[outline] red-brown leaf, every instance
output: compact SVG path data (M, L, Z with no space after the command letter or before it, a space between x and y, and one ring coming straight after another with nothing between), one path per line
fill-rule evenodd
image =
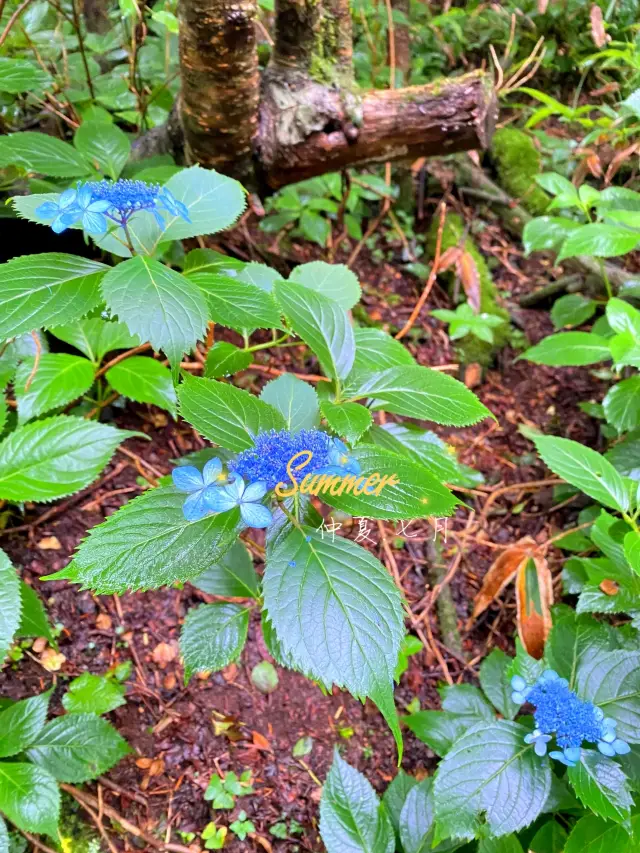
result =
M519 636L526 651L534 658L540 659L544 652L544 646L552 626L551 614L550 610L553 603L553 594L552 577L546 559L540 556L531 556L519 565L516 581L517 623Z
M480 311L480 279L476 263L472 256L469 252L463 251L460 255L457 265L457 271L463 286L466 295L470 305L475 312Z
M529 557L530 550L525 542L511 547L502 552L489 569L483 580L483 584L474 601L474 607L471 619L477 618L491 603L514 577L521 563Z
M601 48L608 42L609 38L605 30L602 10L599 5L593 4L590 11L591 29L591 35L596 47Z

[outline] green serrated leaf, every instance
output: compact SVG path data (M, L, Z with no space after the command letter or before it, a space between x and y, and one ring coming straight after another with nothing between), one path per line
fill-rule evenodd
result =
M196 522L187 522L182 511L185 496L172 486L161 486L137 497L108 518L104 523L92 528L77 550L74 561L55 575L47 576L67 579L104 594L122 593L128 590L152 589L197 577L220 560L236 539L239 523L239 512L235 510L204 518Z
M300 430L316 428L319 423L318 396L312 386L291 374L285 373L265 385L260 394L260 399L279 411L283 417L287 429L294 433Z
M355 341L353 331L346 311L332 300L308 288L294 282L278 281L274 287L275 297L293 331L305 341L318 358L326 374L333 378L343 379L350 373L355 355Z
M501 650L497 648L481 663L479 674L480 683L485 694L505 719L513 720L520 708L511 699L511 689L507 673L512 660Z
M215 273L192 273L189 278L202 292L206 300L210 319L219 324L233 329L241 333L249 333L257 329L282 328L280 313L271 294L258 286L241 280L240 277L232 277Z
M568 235L563 243L557 258L557 264L568 258L584 255L590 255L600 258L614 257L625 254L633 250L640 241L640 233L619 226L599 223L586 224Z
M80 320L68 325L57 326L47 330L61 340L75 347L95 363L99 363L106 354L114 350L127 349L138 346L141 342L138 336L130 334L125 324L112 321L107 321L100 318L89 318Z
M45 420L32 422L18 428L0 443L0 497L12 501L46 501L72 494L90 484L108 462L118 445L133 433L110 426L63 415L58 415Z
M183 270L183 274L189 276L195 273L218 273L228 276L236 277L248 265L244 262L210 249L202 249L198 248L191 251L186 255Z
M440 756L446 755L456 740L471 726L475 725L480 721L481 717L455 714L451 712L432 710L427 710L404 716L403 721L414 734Z
M371 426L373 421L370 411L362 405L355 403L347 403L335 404L325 400L320 407L321 414L327 421L330 427L340 436L345 438L351 444L355 444L360 438Z
M443 424L459 426L468 426L492 414L464 384L438 371L416 365L412 366L400 366L350 377L349 396L356 398L372 397L375 401L373 408Z
M272 292L274 283L283 277L275 270L263 264L255 263L252 262L244 265L242 270L238 273L238 278L242 281L250 283L268 292Z
M581 698L592 702L602 708L606 716L617 720L617 736L629 743L640 743L640 652L619 650L610 652L599 652L580 662L577 673L576 684L576 691Z
M22 606L20 592L20 583L15 569L5 552L0 549L0 664L3 661L12 644L14 636L19 628Z
M600 816L622 824L628 819L633 801L625 774L617 762L593 750L582 749L579 764L568 769L568 777L578 797L584 806Z
M0 762L0 810L11 822L24 831L46 834L58 841L58 823L60 812L60 793L55 779L45 770L28 763Z
M537 832L529 844L530 853L561 853L564 849L568 837L567 832L561 824L552 819L543 824Z
M383 797L383 802L390 820L399 839L400 817L401 813L408 794L414 786L418 784L417 780L400 769L397 774L385 791Z
M124 322L131 333L139 336L142 341L150 341L155 350L164 350L173 367L177 368L184 353L190 352L204 333L207 321L207 312L204 296L191 280L157 261L140 255L115 266L103 277L102 290L105 300L113 312Z
M551 311L551 317L555 328L560 329L571 326L580 326L593 316L596 310L597 304L594 300L585 297L579 293L571 293L561 297L555 301Z
M20 166L29 171L49 176L63 178L83 177L91 172L91 167L84 157L69 144L45 133L31 131L6 135L0 138L0 167L13 166Z
M551 366L584 366L612 359L607 339L590 332L577 332L563 332L546 337L539 343L525 351L522 357L535 363Z
M558 251L565 239L573 232L581 227L580 223L564 217L543 216L537 217L526 224L523 231L523 244L527 255L535 251Z
M17 94L25 92L40 92L52 83L51 77L48 73L33 62L28 60L5 57L0 57L0 92L6 92L12 94Z
M238 658L245 644L248 630L249 610L238 605L229 603L200 605L188 612L180 638L180 648L184 661L185 681L188 681L194 672L211 671L218 671Z
M531 434L531 438L545 463L557 475L602 504L622 512L629 509L629 494L620 475L608 460L595 451L573 440L555 437Z
M223 341L217 341L208 352L205 367L204 374L205 378L220 378L228 376L245 369L252 363L253 358L252 353L241 349L233 344Z
M95 714L87 713L75 713L58 717L48 723L30 742L26 754L32 762L50 773L55 779L65 782L77 783L91 780L107 771L131 751L126 742L108 722Z
M44 253L16 258L0 266L0 339L6 339L45 326L54 325L62 321L69 322L80 317L98 304L100 300L99 282L109 268L102 264L80 257L58 253Z
M108 370L105 376L108 383L119 393L139 403L150 403L167 410L175 417L177 413L177 398L170 371L167 367L152 358L140 356L132 356L118 363Z
M98 170L114 181L119 177L130 156L131 146L128 138L124 132L114 124L98 120L83 121L75 133L73 142L77 150Z
M323 789L320 805L320 833L328 853L393 853L395 846L395 840L393 828L384 808L380 803L373 789L364 776L345 762L335 750L333 763Z
M254 438L259 432L271 429L285 429L285 421L279 411L248 392L236 387L217 381L186 376L178 391L181 415L199 431L205 438L230 450L239 451L252 448L254 444Z
M33 358L26 359L18 366L14 384L15 395L18 405L18 420L21 424L73 401L85 394L94 382L94 366L87 358L59 353L45 353L37 361Z
M220 561L209 568L202 574L192 579L191 583L199 589L212 595L248 598L256 598L258 594L259 581L253 566L252 558L242 542L237 541L224 555Z
M353 374L361 373L365 371L378 371L401 365L416 366L416 362L411 354L402 344L387 333L379 329L371 328L355 328L354 335L356 346L356 352L353 367Z
M604 411L608 422L613 425L621 432L625 432L636 427L640 421L640 376L634 376L617 383L611 387L605 396L603 402Z
M0 713L0 759L13 756L21 752L33 741L45 724L51 692L49 691L27 699L18 701Z
M17 632L17 637L44 637L56 648L56 642L49 623L44 606L36 592L28 585L24 581L20 581L21 616Z
M62 705L69 714L92 714L101 715L107 713L127 703L124 697L125 687L113 678L86 672L69 683L68 690L62 698Z
M588 614L581 615L567 607L559 611L554 607L553 614L553 625L545 646L545 659L549 666L569 681L570 688L574 689L576 675L581 661L589 658L598 651L610 649L610 637L606 627Z
M637 842L624 827L617 824L613 824L594 815L589 814L581 818L574 826L567 840L563 853L617 853L637 853ZM640 816L636 815L631 820L635 837L640 830Z
M357 276L344 264L331 264L321 261L313 261L294 268L290 275L290 281L298 282L308 288L313 290L334 301L346 310L351 309L360 299L361 291Z
M404 853L428 853L433 847L434 802L433 795L433 782L432 778L426 778L412 788L408 793L400 816L399 827L399 833Z
M523 743L528 730L519 724L502 720L491 723L483 722L471 728L457 740L440 764L435 780L434 791L438 840L447 837L473 839L485 822L491 835L498 837L520 830L535 820L543 809L551 786L551 772L548 760L538 758L531 748Z

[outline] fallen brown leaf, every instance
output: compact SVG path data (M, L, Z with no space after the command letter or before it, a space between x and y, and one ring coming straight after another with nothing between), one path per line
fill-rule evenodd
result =
M252 731L252 743L257 749L268 751L272 751L272 749L267 738L263 735L256 731Z
M160 668L164 668L178 656L178 649L176 643L168 643L162 642L155 647L151 655L152 659Z
M40 657L40 662L45 669L50 672L55 672L59 671L66 660L66 658L64 654L57 652L52 648L46 648L42 653Z
M472 389L476 387L480 384L482 377L482 368L480 364L476 362L472 362L465 367L464 378L464 383L468 388Z
M100 613L96 619L96 627L101 630L110 630L112 626L112 619L108 614L104 613Z
M614 581L609 579L604 579L599 586L602 592L609 596L614 596L619 592L619 588L618 584Z
M592 4L590 12L591 28L591 33L594 43L600 50L610 39L605 30L602 8L596 4Z
M552 626L551 609L553 602L553 591L552 578L546 558L539 556L530 556L519 565L516 582L517 616L518 634L525 649L532 657L539 659L543 656L545 643Z
M43 637L39 637L34 640L32 646L32 650L35 654L39 654L45 650L47 646L47 639Z
M474 601L474 606L471 618L471 622L481 614L515 576L521 563L528 558L536 544L527 536L518 543L502 552L494 562L484 577L482 586Z
M42 550L59 550L63 547L60 542L56 536L43 537L37 544L37 547Z
M464 250L461 254L457 263L457 272L470 305L475 313L480 311L480 279L476 263L471 254Z

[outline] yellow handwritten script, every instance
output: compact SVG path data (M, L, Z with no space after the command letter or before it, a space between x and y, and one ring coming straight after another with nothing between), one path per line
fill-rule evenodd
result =
M293 456L287 464L287 471L290 481L290 485L281 482L275 488L275 494L280 497L290 497L298 492L317 496L321 493L337 496L348 493L355 495L379 495L384 487L399 485L400 481L396 474L381 475L375 472L371 474L358 476L352 474L340 475L335 474L307 473L300 481L295 475L304 469L311 461L314 454L310 451L300 451Z

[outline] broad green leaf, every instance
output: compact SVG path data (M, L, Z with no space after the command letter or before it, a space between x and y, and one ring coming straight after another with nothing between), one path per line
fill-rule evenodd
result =
M346 311L332 300L308 288L296 283L280 281L274 285L275 297L285 316L288 324L299 337L305 341L318 358L326 374L335 379L344 379L351 370L355 354L355 343L353 331Z
M205 378L220 378L228 376L245 369L253 362L253 354L230 343L223 341L217 341L208 352L204 372Z
M626 366L640 367L640 344L630 331L612 335L608 340L611 356L614 362L616 369Z
M440 372L416 365L389 368L379 372L370 372L349 378L352 384L347 393L356 398L370 397L376 399L373 408L447 425L466 426L475 423L491 414L472 392L460 382Z
M637 842L624 827L604 820L595 815L589 814L580 819L573 828L567 840L563 853L615 853L637 853ZM640 829L640 816L636 815L631 820L636 836Z
M204 297L199 289L189 279L157 261L141 256L117 264L103 277L102 292L109 307L127 326L131 334L138 335L142 341L150 341L155 350L165 352L173 367L177 368L183 354L191 351L204 333L207 321L207 311Z
M599 652L580 662L577 673L576 690L579 696L601 707L606 716L617 720L617 735L629 743L640 743L640 652L619 650L610 652Z
M516 832L533 822L543 810L551 785L551 771L547 760L540 760L524 741L528 729L514 722L498 721L491 723L483 722L466 731L457 741L441 762L435 779L434 792L438 840L447 837L470 839L476 836L484 822L492 835L497 837Z
M289 280L297 282L333 300L346 310L350 309L360 300L361 291L357 276L344 264L331 264L321 261L314 261L295 267L291 273Z
M478 853L523 853L523 848L515 834L498 838L482 838L479 843L477 849Z
M321 414L327 421L332 430L345 439L351 444L355 444L372 425L372 417L370 412L365 406L355 403L348 403L335 404L325 400L320 407Z
M616 761L593 750L582 749L579 764L568 769L568 777L578 797L584 806L600 816L623 824L629 816L633 801L624 772Z
M606 311L606 317L610 326L615 332L620 333L630 332L635 340L640 341L640 311L625 301L616 297L614 297L607 302Z
M100 302L99 282L109 268L102 264L76 256L57 253L43 253L38 255L29 255L16 258L0 266L0 339L5 339L43 327L51 326L61 322L70 322L81 317Z
M102 594L122 593L128 590L146 590L189 580L200 575L220 560L237 538L239 515L237 510L206 517L196 522L187 522L182 511L185 495L170 486L162 486L146 492L126 504L103 523L93 528L79 546L73 562L50 578L65 579L81 584Z
M590 255L601 258L615 257L632 251L640 241L640 233L617 226L598 223L583 225L583 226L569 235L565 240L557 257L557 264L568 258L583 255Z
M306 534L295 528L267 557L263 583L265 607L284 651L299 670L327 685L344 687L357 697L370 696L376 701L392 729L396 728L392 691L393 677L404 632L399 593L385 568L368 552L346 539L309 531Z
M13 756L21 752L31 744L45 724L51 691L47 691L28 699L18 701L0 713L0 759Z
M417 780L400 769L395 777L386 789L383 796L383 800L387 813L396 833L399 838L400 816L408 794L414 786L418 784Z
M361 465L361 476L338 477L334 475L318 475L317 480L312 479L310 485L315 495L320 488L321 499L336 508L355 516L375 518L399 519L422 518L429 516L439 517L451 515L459 500L421 465L387 450L370 445L361 444L352 453ZM392 478L395 474L395 479L384 483L385 478ZM298 475L300 481L304 475L303 469Z
M86 672L70 682L67 692L62 696L62 705L69 714L92 714L101 715L107 713L127 703L124 697L125 687L115 679L104 675L97 675Z
M150 357L132 356L118 363L108 370L105 376L108 383L119 393L139 403L150 403L167 410L175 417L177 412L177 398L170 371L167 367Z
M0 92L6 92L12 94L17 94L25 92L40 92L52 83L51 77L48 73L33 62L28 60L5 57L0 57Z
M240 272L248 265L239 260L210 249L199 249L193 250L186 255L183 269L183 273L188 276L197 273L218 273L226 276L237 277Z
M606 457L614 466L619 473L636 481L640 480L640 430L635 430L630 433L621 441L611 447L606 453Z
M476 715L461 715L445 711L427 710L418 712L404 717L403 721L407 726L419 739L425 743L439 756L443 756L448 753L455 741L460 737L472 726L476 725L482 718Z
M611 359L611 354L607 340L592 332L563 332L546 337L539 343L527 350L522 357L535 363L551 366L582 366L592 364Z
M20 589L21 611L20 620L17 630L17 637L45 637L51 645L56 646L55 639L43 604L36 592L28 585L24 581L20 581Z
M177 200L183 202L188 209L191 222L187 222L180 217L165 215L166 227L160 238L164 241L173 240L181 240L205 234L212 234L227 228L235 222L246 207L246 193L240 183L211 169L204 169L198 166L193 166L176 174L164 185Z
M554 473L602 504L620 511L627 511L629 507L629 495L621 476L606 458L595 451L573 440L550 436L532 435L532 439L543 460Z
M48 330L56 337L78 349L92 361L96 363L100 362L106 354L114 350L129 349L138 346L141 342L138 336L130 334L125 324L112 321L107 321L98 317L79 320L72 324L57 326Z
M15 395L18 405L18 421L22 424L52 410L63 406L84 395L92 386L94 379L94 366L89 360L83 357L59 353L48 353L41 356L37 363L34 358L25 359L17 368L14 386Z
M219 562L213 565L202 574L192 579L191 583L199 589L212 595L247 598L254 598L258 596L259 581L253 566L252 558L242 542L237 541L223 556Z
M442 700L442 707L445 711L461 715L476 717L490 721L496 717L492 707L479 689L473 685L461 684L459 685L446 685L438 689Z
M640 534L634 531L631 531L625 535L624 548L626 559L633 570L640 576Z
M607 421L612 424L622 433L640 426L640 376L634 376L623 380L612 386L607 393L603 401L603 405Z
M566 831L562 825L555 820L551 819L542 825L529 844L530 853L563 853L568 836Z
M281 328L280 313L271 294L256 285L228 276L215 273L192 273L189 278L202 292L206 300L208 308L208 319L242 333L257 329Z
M290 374L285 373L265 385L260 394L260 399L279 411L283 417L287 429L294 433L304 429L312 429L317 427L319 423L318 398L315 389L306 382Z
M536 659L530 656L525 649L519 637L516 637L515 643L516 651L516 656L511 662L507 674L509 680L515 675L521 675L527 683L535 683L542 674L545 668L544 662Z
M249 610L236 604L220 603L200 606L189 610L180 637L180 648L184 661L185 679L187 683L194 672L218 671L238 658L246 642L249 618Z
M550 668L569 681L569 685L573 690L579 665L597 652L611 649L610 635L606 627L588 614L579 614L569 607L557 607L552 610L553 625L545 646L545 659Z
M578 200L576 187L565 177L555 172L546 172L535 176L536 183L548 192L555 196L560 195L569 195L574 194ZM533 97L548 105L557 108L559 112L564 106L560 104L556 100L537 90L533 90L523 87L522 90Z
M181 415L199 431L205 438L230 450L240 451L254 447L254 438L259 432L271 429L285 429L285 420L278 410L246 391L221 382L186 376L178 391Z
M55 779L65 782L77 783L91 780L110 769L131 751L126 742L107 721L92 713L75 713L57 717L51 721L31 740L26 754L32 762L50 773Z
M356 352L353 367L354 374L364 371L378 371L399 365L416 366L416 362L410 353L402 344L387 333L379 329L369 328L355 328L354 333Z
M300 217L299 224L300 231L307 239L316 243L321 247L325 247L331 232L331 226L329 220L309 209L304 209Z
M77 150L98 170L114 181L118 179L130 155L131 147L129 140L125 133L113 123L108 123L98 120L89 120L82 123L75 133L73 142Z
M110 460L113 453L120 443L134 433L83 419L58 414L45 420L31 422L18 428L0 443L0 498L13 501L47 501L72 494L90 484Z
M434 814L433 783L432 778L426 778L412 788L407 795L400 817L399 832L404 853L427 853L432 850Z
M20 583L15 569L5 552L0 549L0 664L3 662L11 646L20 622L22 606L20 592Z
M63 178L84 177L92 171L87 160L69 144L42 132L31 131L11 134L0 137L0 167L13 166L20 166L29 171L49 176Z
M580 326L593 316L596 310L597 304L594 300L585 297L581 294L577 293L571 293L561 297L555 301L551 311L551 318L556 330L571 326Z
M320 834L328 853L394 853L395 841L393 828L384 808L380 803L373 789L364 776L344 761L336 750L332 766L322 791L320 806Z
M482 662L479 673L480 683L485 694L505 719L512 720L518 712L519 708L511 699L511 689L507 673L511 660L502 650L495 648L487 658Z
M0 762L0 811L17 827L28 832L48 835L58 841L58 823L60 812L60 793L55 779L46 771L31 764L10 762Z
M565 239L572 233L581 227L580 223L564 217L542 216L533 219L525 225L522 238L526 254L536 251L558 251Z
M244 265L238 276L239 280L253 284L265 291L272 292L274 283L283 277L275 270L263 264L255 263L252 262Z
M425 430L409 422L404 424L390 422L382 426L374 424L366 436L367 441L399 454L404 455L425 466L433 476L448 484L472 487L483 481L482 474L470 467L458 462L455 449L446 443L432 431Z

